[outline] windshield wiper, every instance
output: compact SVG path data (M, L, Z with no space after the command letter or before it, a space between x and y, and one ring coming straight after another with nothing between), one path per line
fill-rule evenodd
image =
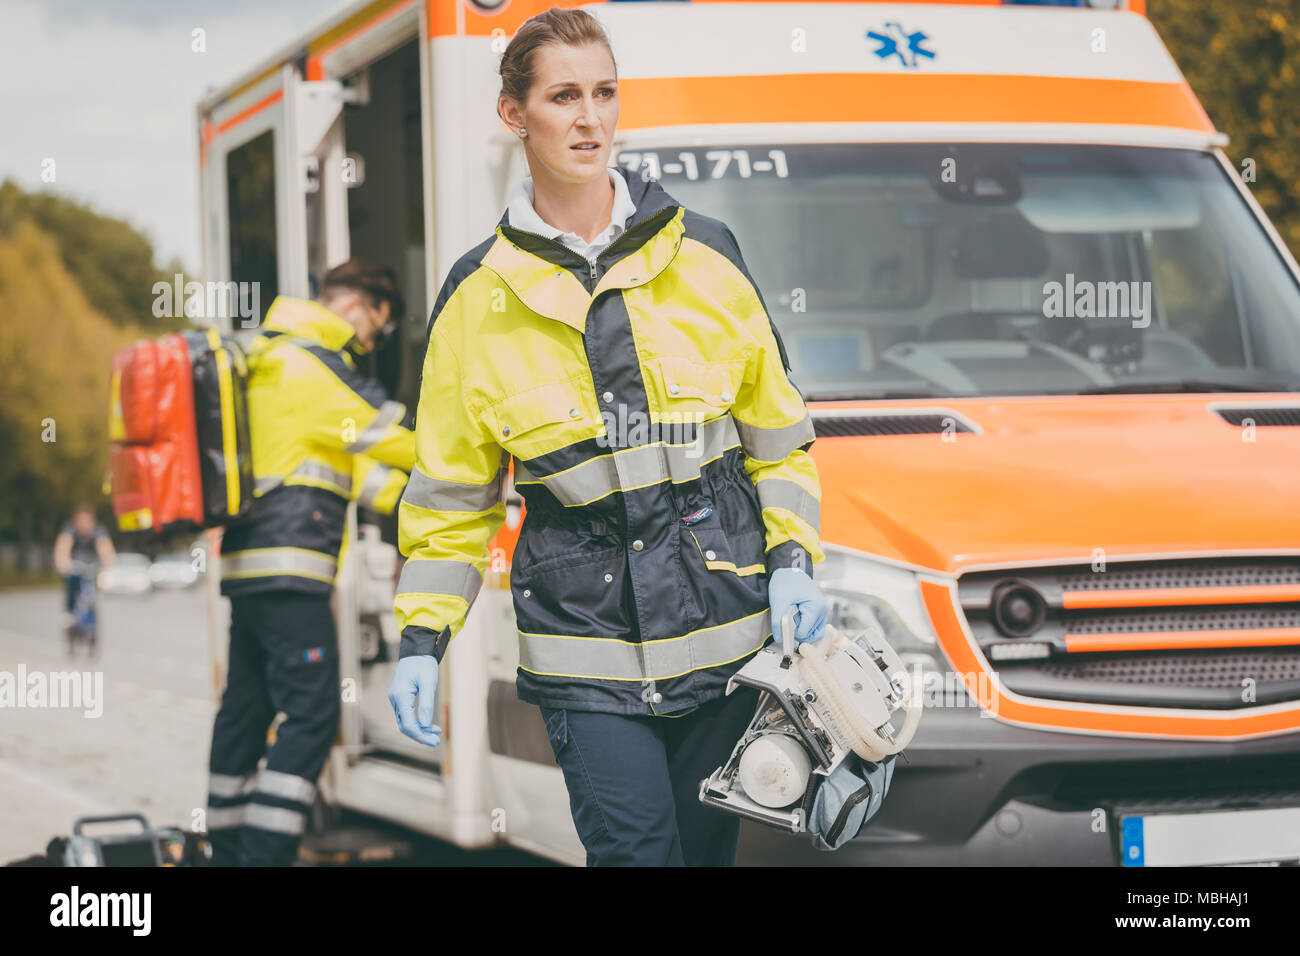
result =
M1300 390L1300 383L1271 382L1251 383L1230 382L1196 379L1186 379L1168 382L1117 383L1070 390L1071 394L1122 394L1167 393L1233 392L1284 392Z

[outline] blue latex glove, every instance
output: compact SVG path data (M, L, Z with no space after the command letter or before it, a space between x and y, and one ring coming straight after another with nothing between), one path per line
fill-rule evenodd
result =
M438 662L432 655L417 655L399 659L388 696L396 717L399 728L403 734L420 743L433 747L440 743L441 728L433 724L438 676Z
M773 570L769 578L769 599L773 629L777 644L781 644L780 621L786 609L793 606L796 612L795 642L816 642L823 637L828 607L825 598L819 588L805 572L797 568L786 567Z

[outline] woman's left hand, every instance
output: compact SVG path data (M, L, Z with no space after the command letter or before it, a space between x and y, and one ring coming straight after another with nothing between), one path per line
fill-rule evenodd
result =
M828 607L821 590L803 570L791 567L775 569L770 576L768 593L774 631L780 627L780 622L785 611L792 606L796 612L797 624L795 634L795 642L816 642L823 637ZM778 634L777 643L781 642Z

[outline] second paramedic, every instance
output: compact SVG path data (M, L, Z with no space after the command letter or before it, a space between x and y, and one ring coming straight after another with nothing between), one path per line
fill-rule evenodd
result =
M788 377L785 350L727 225L681 206L658 182L608 165L619 112L616 68L606 34L586 11L553 8L524 23L504 51L498 113L522 143L531 175L517 183L494 233L454 264L433 307L417 414L417 464L399 507L399 548L407 556L395 600L402 647L390 698L403 733L433 746L441 739L434 708L439 665L480 589L491 542L505 517L501 494L508 465L527 507L509 576L519 636L518 696L539 705L589 865L732 865L740 821L699 804L698 783L724 762L753 715L758 695L749 687L725 696L728 679L771 638L772 623L793 609L800 641L820 639L827 605L810 574L819 561L819 475L808 451L815 433L804 399Z
M393 271L354 258L324 273L315 300L277 296L248 352L248 408L256 502L250 518L225 530L222 542L221 591L232 599L228 679L212 735L207 827L215 865L289 865L294 862L319 775L335 739L340 714L338 652L330 599L343 543L347 505L352 498L375 511L392 514L414 462L414 434L404 423L406 407L388 399L382 385L358 372L354 356L366 354L403 315L404 305ZM286 714L268 751L267 732L278 712Z

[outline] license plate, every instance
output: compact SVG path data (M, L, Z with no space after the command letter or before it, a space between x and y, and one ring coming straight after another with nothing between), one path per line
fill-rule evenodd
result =
M1199 812L1179 814L1167 813L1121 816L1120 821L1122 866L1188 866L1292 861L1300 859L1300 806L1261 809Z

